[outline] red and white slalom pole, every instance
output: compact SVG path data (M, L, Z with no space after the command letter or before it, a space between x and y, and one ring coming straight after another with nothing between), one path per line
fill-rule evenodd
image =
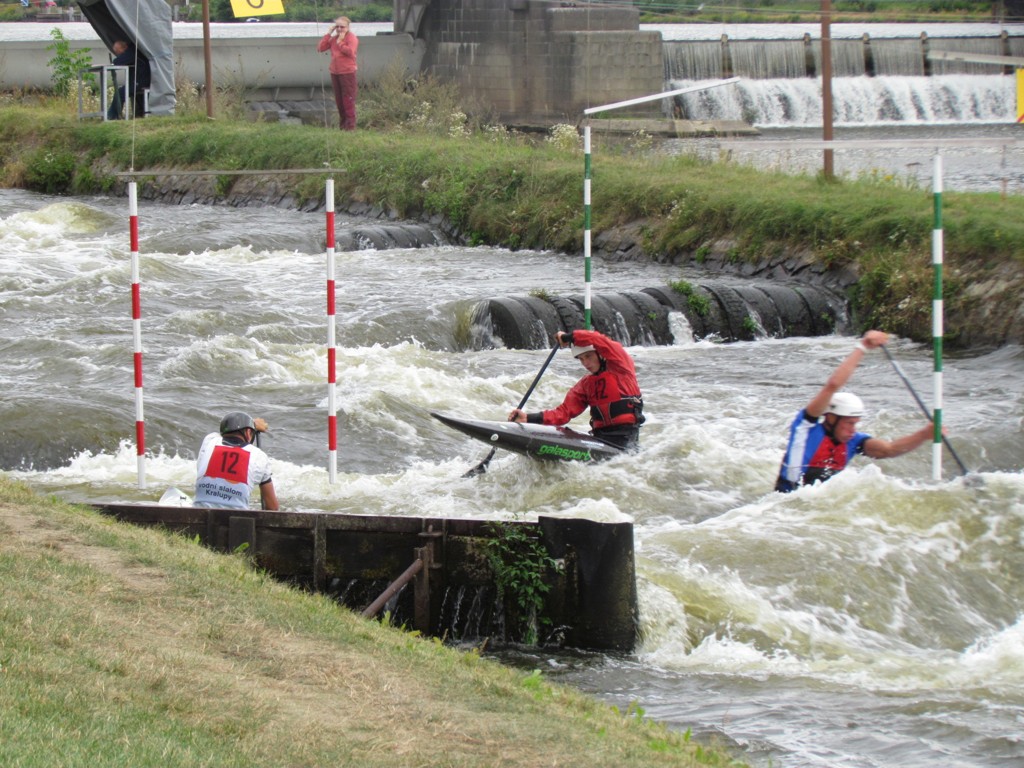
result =
M146 489L145 462L145 430L143 410L143 395L141 315L141 303L138 234L137 182L131 181L128 185L130 229L131 271L131 295L133 338L133 354L136 432L137 474L139 489Z
M584 126L584 307L584 329L591 329L592 296L591 247L591 186L592 172L591 149L591 126L588 118ZM587 118L591 115L669 98L738 82L742 78L734 77L719 82L686 87L666 92L662 92L613 103L584 109L583 113Z
M328 419L329 479L330 483L335 483L337 474L336 358L335 278L335 219L334 184L333 179L327 179L325 191L326 222L327 300L327 313Z

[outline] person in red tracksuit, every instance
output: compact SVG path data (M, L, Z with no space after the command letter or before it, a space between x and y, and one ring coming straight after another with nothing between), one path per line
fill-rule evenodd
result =
M356 101L358 93L357 70L357 55L359 40L351 30L349 17L341 16L336 19L318 44L317 51L321 53L330 50L329 70L339 118L339 127L343 130L354 130L356 126Z
M529 414L518 408L511 411L508 421L553 425L564 425L590 407L591 432L595 437L622 448L634 448L638 445L639 429L644 422L642 394L637 381L634 362L621 344L596 331L577 330L572 332L557 332L556 338L561 348L572 347L572 353L588 372L570 389L561 405L553 409Z

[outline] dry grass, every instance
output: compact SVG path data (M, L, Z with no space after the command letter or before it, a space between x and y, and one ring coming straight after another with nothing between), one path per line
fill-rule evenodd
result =
M86 510L35 497L27 489L0 477L0 762L6 766L64 765L287 766L679 766L730 764L728 758L581 695L479 657L361 619L325 599L293 591L252 570L241 558L218 555L181 538L119 524Z

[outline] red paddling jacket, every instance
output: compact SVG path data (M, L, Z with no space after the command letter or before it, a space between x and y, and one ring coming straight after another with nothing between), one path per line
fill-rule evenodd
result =
M554 409L530 415L528 421L550 425L562 425L579 415L589 406L591 413L590 423L593 431L624 426L639 426L644 420L642 413L642 395L637 381L634 362L621 344L596 331L577 330L572 333L572 343L576 346L593 346L603 361L598 373L585 375L570 389L561 405Z

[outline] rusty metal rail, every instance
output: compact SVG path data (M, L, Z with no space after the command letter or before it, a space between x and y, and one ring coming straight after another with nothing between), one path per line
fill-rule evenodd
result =
M417 548L416 553L417 557L409 567L397 578L365 609L360 614L365 618L375 617L392 597L396 594L411 580L425 568L425 561L429 560L429 551L425 548Z

